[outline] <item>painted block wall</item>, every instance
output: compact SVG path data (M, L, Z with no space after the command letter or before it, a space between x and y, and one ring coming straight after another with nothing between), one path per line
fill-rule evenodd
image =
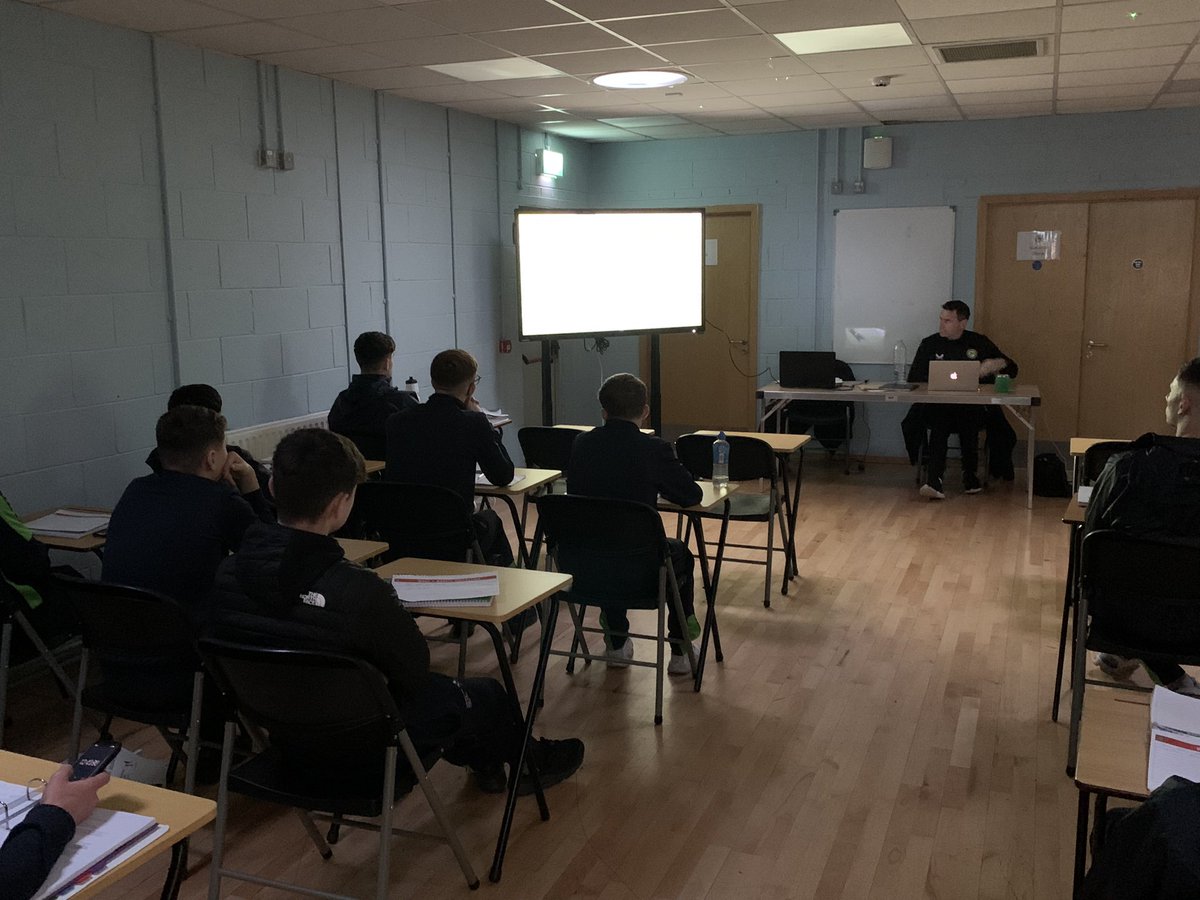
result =
M759 323L760 369L775 369L780 349L827 349L832 347L833 214L836 209L945 205L957 207L954 294L974 305L976 204L981 195L1195 186L1200 180L1195 148L1200 137L1200 109L1139 112L902 126L886 129L894 139L893 168L866 172L866 193L831 195L828 185L842 160L842 181L849 183L857 177L861 129L843 129L840 155L836 132L807 133L598 145L592 151L590 203L595 206L681 205L756 202L763 204ZM904 411L870 407L871 454L899 456L904 453L897 425ZM889 367L855 367L858 377L890 378ZM591 387L583 377L565 389L581 396ZM936 309L930 309L930 333L936 328Z
M0 487L18 508L30 511L64 501L103 503L111 501L113 486L145 471L147 432L174 383L166 291L150 43L144 36L10 2L0 3Z

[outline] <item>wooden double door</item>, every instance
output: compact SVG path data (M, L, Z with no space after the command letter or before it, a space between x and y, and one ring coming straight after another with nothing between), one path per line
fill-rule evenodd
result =
M1163 398L1179 364L1197 355L1200 342L1198 190L1038 197L984 197L980 202L976 297L980 313L977 326L1019 363L1021 381L1039 384L1043 400L1037 432L1050 440L1066 440L1073 436L1131 438L1145 432L1165 430ZM1021 260L1030 246L1029 232L1057 233L1058 258Z

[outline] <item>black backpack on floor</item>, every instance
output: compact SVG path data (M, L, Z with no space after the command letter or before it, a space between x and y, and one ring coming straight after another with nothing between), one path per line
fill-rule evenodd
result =
M1067 478L1064 464L1055 452L1039 454L1034 458L1033 481L1033 492L1039 496L1068 498L1072 496L1071 486Z

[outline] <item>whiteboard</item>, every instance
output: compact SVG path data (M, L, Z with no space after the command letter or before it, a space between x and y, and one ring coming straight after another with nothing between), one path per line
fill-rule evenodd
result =
M907 359L910 363L919 341L936 330L941 305L952 298L955 212L951 206L842 210L835 215L835 255L833 297L834 349L838 358L850 363L893 363L893 345L901 339L907 344Z

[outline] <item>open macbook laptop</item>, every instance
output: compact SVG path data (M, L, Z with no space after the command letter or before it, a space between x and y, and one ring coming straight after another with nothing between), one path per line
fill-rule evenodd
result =
M831 351L779 351L779 382L781 387L797 389L807 388L834 389L836 385L835 353Z
M929 362L929 373L928 390L933 391L977 391L979 387L980 361L956 361L934 360Z

